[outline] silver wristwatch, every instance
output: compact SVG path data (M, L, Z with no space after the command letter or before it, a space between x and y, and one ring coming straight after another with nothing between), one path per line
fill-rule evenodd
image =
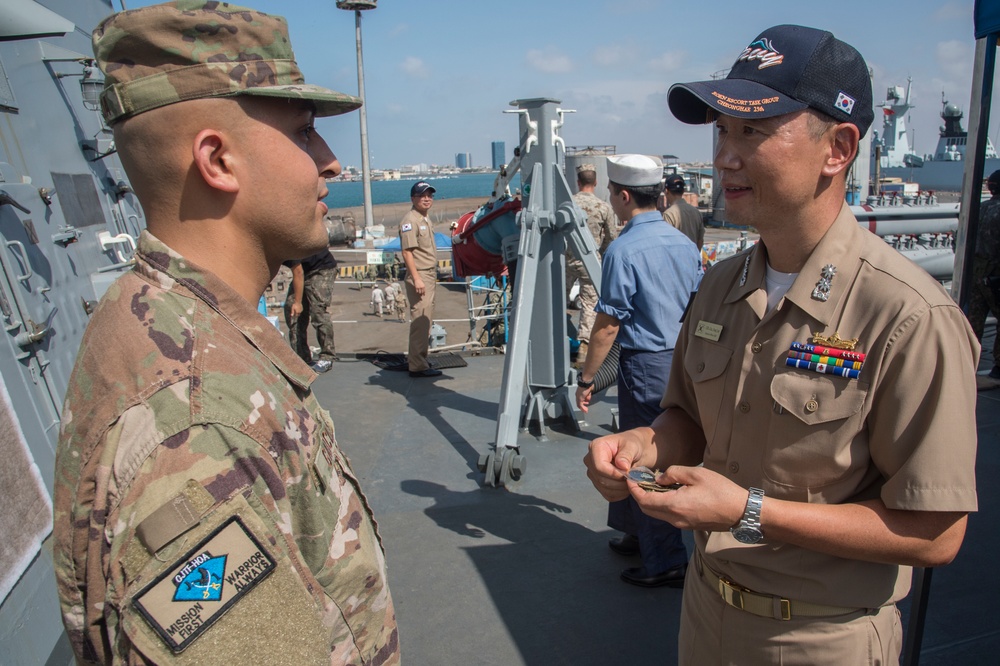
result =
M761 529L760 518L764 493L762 489L750 487L749 494L745 511L741 521L730 530L736 540L745 544L756 544L764 538Z

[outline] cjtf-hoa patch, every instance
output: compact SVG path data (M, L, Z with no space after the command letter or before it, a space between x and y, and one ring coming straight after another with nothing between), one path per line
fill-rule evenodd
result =
M237 516L232 516L137 594L132 604L174 653L180 653L253 588L268 576L275 568L275 561Z

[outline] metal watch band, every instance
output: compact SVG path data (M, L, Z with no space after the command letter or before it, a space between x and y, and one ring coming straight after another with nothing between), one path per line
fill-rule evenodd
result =
M748 526L760 530L760 519L764 494L762 489L751 487L749 490L749 494L744 514L740 524L742 526Z

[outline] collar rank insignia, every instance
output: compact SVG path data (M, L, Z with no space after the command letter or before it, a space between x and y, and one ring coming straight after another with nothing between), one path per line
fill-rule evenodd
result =
M832 280L836 274L837 270L835 266L831 264L826 264L821 271L821 277L811 295L813 299L825 302L828 300L832 284Z
M747 280L749 268L750 261L751 257L749 251L746 257L744 263L739 283L740 288L741 287L745 286Z

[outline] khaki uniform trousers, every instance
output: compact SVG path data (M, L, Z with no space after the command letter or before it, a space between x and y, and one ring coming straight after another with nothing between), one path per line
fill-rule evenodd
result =
M430 332L433 315L434 299L436 283L436 268L419 272L425 287L425 293L419 297L410 276L406 276L405 283L407 294L410 304L410 323L408 349L408 369L412 372L418 372L430 368L427 360Z
M681 666L712 666L728 664L771 666L778 663L784 666L861 665L885 666L898 663L902 645L902 627L898 610L894 604L875 609L861 609L844 615L784 620L762 617L728 605L699 572L700 558L695 555L688 569L684 587L678 648L678 661Z

